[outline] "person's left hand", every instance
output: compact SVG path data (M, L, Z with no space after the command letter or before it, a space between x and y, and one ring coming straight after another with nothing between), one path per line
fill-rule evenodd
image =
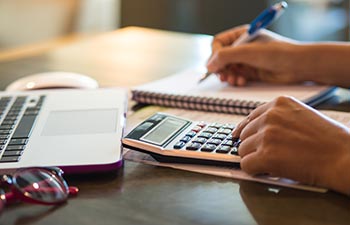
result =
M350 136L349 129L338 122L334 121L299 101L290 97L279 97L273 101L263 105L254 110L250 115L241 122L233 132L233 137L240 137L242 142L239 148L239 154L241 157L241 169L251 174L268 174L272 176L283 177L299 181L303 183L329 188L343 193L350 194L350 176L348 172L350 165Z

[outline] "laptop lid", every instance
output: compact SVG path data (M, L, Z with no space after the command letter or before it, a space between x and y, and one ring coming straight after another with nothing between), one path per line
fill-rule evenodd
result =
M57 166L61 168L67 173L86 173L112 170L121 166L122 155L121 140L125 123L125 115L127 107L127 93L125 89L111 89L78 90L70 89L45 90L37 91L0 93L0 105L5 105L1 99L10 99L4 110L0 121L2 144L0 156L0 171L25 167L46 166ZM18 112L17 120L12 126L8 126L15 117ZM21 109L18 102L24 103Z

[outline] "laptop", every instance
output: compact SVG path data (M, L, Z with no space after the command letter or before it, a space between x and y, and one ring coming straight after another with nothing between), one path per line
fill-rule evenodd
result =
M119 168L122 164L122 152L121 143L127 107L127 92L123 89L110 88L112 89L97 89L89 90L67 89L45 90L22 92L0 92L0 172L26 167L39 167L58 166L67 173L85 173L107 171Z

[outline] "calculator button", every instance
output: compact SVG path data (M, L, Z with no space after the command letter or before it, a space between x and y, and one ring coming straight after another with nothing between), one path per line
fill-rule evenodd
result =
M222 127L225 129L229 129L233 130L235 127L233 124L226 124Z
M212 134L217 132L218 129L213 127L210 127L206 129L205 132L212 133Z
M222 145L233 147L234 145L233 146L233 141L231 140L224 140L222 143Z
M215 150L217 146L213 144L205 144L201 149L201 151L206 152L211 152Z
M184 136L180 141L187 143L188 142L192 139L191 138L190 136Z
M226 134L227 135L231 133L233 131L229 129L224 129L222 128L218 130L218 133L222 134Z
M221 144L222 140L218 139L211 139L206 143L210 144L214 144L217 145Z
M196 150L200 149L201 145L202 144L191 142L193 143L191 143L186 146L186 150Z
M165 117L166 116L162 115L157 114L153 116L148 120L156 122L162 121Z
M233 138L231 133L230 135L229 133L229 136L228 134L226 138L229 140L237 141L239 138Z
M5 157L5 156L0 159L0 163L5 162L18 162L20 158L20 156L9 156Z
M226 153L230 152L231 148L228 146L224 146L222 145L220 146L216 149L217 154L218 153Z
M148 130L148 129L154 125L154 123L150 122L145 122L143 123L135 129L137 132L144 132Z
M0 130L0 135L4 135L9 134L14 130Z
M199 126L196 126L192 128L192 132L193 131L197 133L203 128Z
M208 139L212 137L212 134L207 132L203 132L197 136L200 137L207 138Z
M231 154L236 155L238 155L238 148L237 147L233 147L231 153Z
M227 136L228 135L222 134L218 134L218 133L214 135L213 138L224 140Z
M2 157L13 156L21 156L23 152L24 151L5 151L2 156Z
M6 151L11 151L20 150L24 150L26 146L27 145L10 145L12 146L7 146L6 149Z
M209 127L217 128L218 129L223 126L223 124L215 123L211 124L210 123Z
M173 145L174 149L180 149L184 147L185 146L185 142L181 141L177 142L174 146Z
M8 145L25 145L28 141L28 139L11 139Z
M13 128L15 126L13 125L1 125L0 128L0 130L9 130Z
M16 121L14 120L4 120L2 123L2 125L8 125L13 126L14 125Z
M202 128L203 128L207 125L206 124L205 122L201 122L196 125Z
M200 144L204 144L207 140L206 138L197 138L193 140L193 142L200 143Z
M187 133L186 136L193 137L197 134L195 133L197 132L191 131Z

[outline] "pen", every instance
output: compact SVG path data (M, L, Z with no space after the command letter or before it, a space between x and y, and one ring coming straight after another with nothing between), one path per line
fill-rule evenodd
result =
M255 18L251 23L247 32L241 35L232 45L233 46L237 46L241 44L246 43L252 40L258 35L260 30L268 26L276 19L281 15L288 6L288 4L284 1L277 3L266 9ZM201 77L198 83L200 83L209 77L209 76L214 73L208 71Z

